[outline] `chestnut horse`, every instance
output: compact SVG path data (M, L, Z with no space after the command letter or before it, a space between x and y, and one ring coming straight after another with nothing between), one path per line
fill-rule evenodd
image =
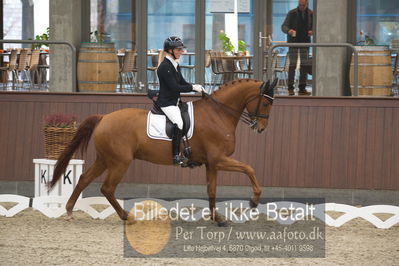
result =
M273 90L276 84L277 79L272 84L250 79L240 79L225 84L211 96L204 93L202 99L193 102L196 121L192 138L190 142L192 149L192 160L200 164L205 164L206 168L207 191L209 199L211 218L221 225L225 224L221 217L214 212L215 205L217 173L219 170L241 172L246 174L250 179L253 190L253 196L250 202L252 207L256 207L259 202L261 190L256 178L254 169L246 164L229 157L235 151L235 131L240 118L249 124L255 130L260 133L266 128L273 101ZM104 115L94 115L89 117L80 125L74 138L58 159L50 186L53 187L63 173L76 150L80 148L83 153L87 148L90 139L93 135L97 155L95 161L81 176L75 188L66 205L67 216L72 219L72 210L81 192L97 177L107 170L107 175L101 190L121 219L126 220L132 218L120 205L114 195L117 185L122 179L133 159L145 160L157 164L172 165L171 145L170 141L157 140L149 138L146 133L147 118L148 110L132 108L127 108Z

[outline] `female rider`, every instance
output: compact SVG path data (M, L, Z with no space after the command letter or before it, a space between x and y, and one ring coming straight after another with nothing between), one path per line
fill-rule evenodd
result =
M200 84L192 85L185 81L183 77L178 63L185 47L181 39L175 36L171 36L164 41L164 50L166 54L165 58L158 68L157 73L160 85L158 98L156 102L165 114L174 125L172 141L172 148L173 164L178 165L183 164L186 158L180 155L180 144L182 136L183 122L178 104L180 99L180 93L183 92L192 92L190 91L202 92L203 88Z

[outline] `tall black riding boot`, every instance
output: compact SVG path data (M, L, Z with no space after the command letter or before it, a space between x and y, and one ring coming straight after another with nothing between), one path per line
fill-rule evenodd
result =
M176 124L174 124L172 142L172 148L173 164L176 165L180 165L184 163L185 158L181 156L180 155L180 144L182 136L182 130L179 129Z

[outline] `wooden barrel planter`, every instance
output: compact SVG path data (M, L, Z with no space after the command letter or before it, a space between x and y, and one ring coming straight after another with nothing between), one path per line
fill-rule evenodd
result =
M392 63L389 48L386 46L356 46L356 50L358 51L358 80L359 96L390 96L391 94L393 74L392 73ZM350 71L350 79L352 95L354 95L353 83L354 79L353 75L354 65L354 58L352 55L352 59Z
M119 64L115 48L113 43L82 43L79 53L78 60L77 71L78 71L77 75L79 91L86 92L94 91L97 92L115 92L118 81Z

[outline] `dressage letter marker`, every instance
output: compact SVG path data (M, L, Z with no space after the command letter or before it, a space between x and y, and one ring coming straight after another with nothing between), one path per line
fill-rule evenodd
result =
M52 178L55 165L57 161L56 160L40 159L34 159L33 162L35 165L35 197L52 196L61 196L66 198L70 196L79 179L82 172L84 161L82 160L71 160L63 176L63 180L58 182L55 186L50 192L48 189L48 183ZM59 204L55 204L56 206L51 207L60 207ZM81 194L79 198L82 198Z
M64 174L63 184L65 185L65 181L68 180L69 184L72 185L72 183L69 176L72 171L73 170L69 170L67 174L66 175Z
M46 176L45 176L47 171L46 170L42 171L44 170L41 170L41 183L47 184L46 183Z

